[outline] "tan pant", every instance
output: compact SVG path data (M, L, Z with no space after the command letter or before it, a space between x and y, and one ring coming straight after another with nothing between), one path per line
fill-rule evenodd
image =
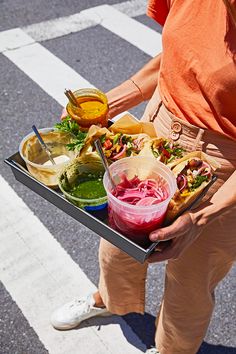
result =
M201 344L207 330L214 306L214 289L229 271L236 256L236 218L231 214L220 217L206 228L195 243L191 245L179 259L169 261L166 267L165 287L164 295L159 314L156 321L156 334L155 339L157 348L161 354L195 354ZM108 242L102 239L100 246L99 258L101 271L100 275L99 290L102 298L109 311L115 314L122 315L131 312L144 313L145 299L145 283L147 267L147 263L141 264L130 257ZM182 132L178 141L188 149L201 149L221 163L221 168L218 180L208 193L214 194L234 170L236 165L236 143L220 135L197 128L176 118L162 105L154 122L158 135L169 136L173 119L179 121L182 126Z

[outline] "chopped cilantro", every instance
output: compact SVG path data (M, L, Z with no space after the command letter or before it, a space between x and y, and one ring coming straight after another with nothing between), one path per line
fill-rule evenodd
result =
M174 154L178 157L182 157L183 156L183 152L186 151L182 148L178 148L180 147L174 149Z
M113 145L115 145L118 141L121 135L121 133L120 135L119 133L115 135L113 139Z
M193 190L199 187L203 182L208 180L208 178L210 177L206 176L197 175L195 178L194 183L193 181L191 188L189 189Z
M57 123L53 126L60 131L70 133L74 135L74 138L71 143L67 144L68 151L69 150L75 150L78 152L83 148L87 134L86 132L82 132L80 129L79 125L68 116L66 118L61 121L63 122Z
M152 154L153 152L154 157L158 158L160 155L157 151L152 149Z
M106 141L106 133L102 135L101 134L100 138L99 138L102 144Z

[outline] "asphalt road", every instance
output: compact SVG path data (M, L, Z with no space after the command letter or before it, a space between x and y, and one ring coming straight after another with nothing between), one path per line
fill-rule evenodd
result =
M98 236L32 192L15 180L9 168L3 163L3 159L17 151L21 138L29 132L33 123L40 127L52 126L59 118L62 106L51 97L4 55L0 53L0 77L1 87L0 104L2 108L1 120L0 167L0 173L11 186L55 237L93 283L97 284L99 274L97 256L99 240ZM113 33L97 25L72 34L41 42L43 46L93 84L105 92L127 78L149 60L150 56ZM198 354L227 354L236 353L235 330L236 326L235 283L236 269L235 266L216 290L216 306L210 326L204 342ZM73 0L63 1L56 0L50 1L43 0L27 2L23 0L0 0L0 31L3 31L73 14L85 9L104 3L100 0L86 1L82 0L78 1ZM2 283L0 283L0 354L43 354L47 352L33 328L31 328L27 320ZM156 313L162 297L164 276L164 264L150 266L148 275L146 316L131 314L123 317L147 346L153 344L154 324ZM138 21L160 32L160 27L144 15L134 17ZM144 104L130 111L140 118L144 109ZM116 4L117 0L107 0L105 3L111 5Z

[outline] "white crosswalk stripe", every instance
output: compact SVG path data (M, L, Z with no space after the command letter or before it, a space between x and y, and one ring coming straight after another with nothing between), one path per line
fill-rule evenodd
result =
M37 41L42 41L60 37L68 34L77 32L82 30L99 24L102 22L102 18L98 16L93 16L92 18L87 14L87 10L68 16L54 19L48 21L44 21L40 23L29 25L22 28L26 33ZM145 14L146 8L146 2L142 0L133 0L116 4L110 7L117 10L126 15L130 17L134 17Z
M108 5L104 5L82 11L90 18L94 18L94 20L100 20L100 25L132 44L150 56L154 56L161 52L162 47L161 44L161 35L148 27L124 14Z

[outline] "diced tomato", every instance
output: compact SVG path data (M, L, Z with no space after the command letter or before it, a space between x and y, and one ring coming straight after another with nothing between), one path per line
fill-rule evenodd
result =
M171 155L169 151L168 151L164 148L163 147L162 154L168 158L170 158Z
M108 139L104 142L103 147L107 150L111 148L113 146L111 141L109 140L111 139Z

